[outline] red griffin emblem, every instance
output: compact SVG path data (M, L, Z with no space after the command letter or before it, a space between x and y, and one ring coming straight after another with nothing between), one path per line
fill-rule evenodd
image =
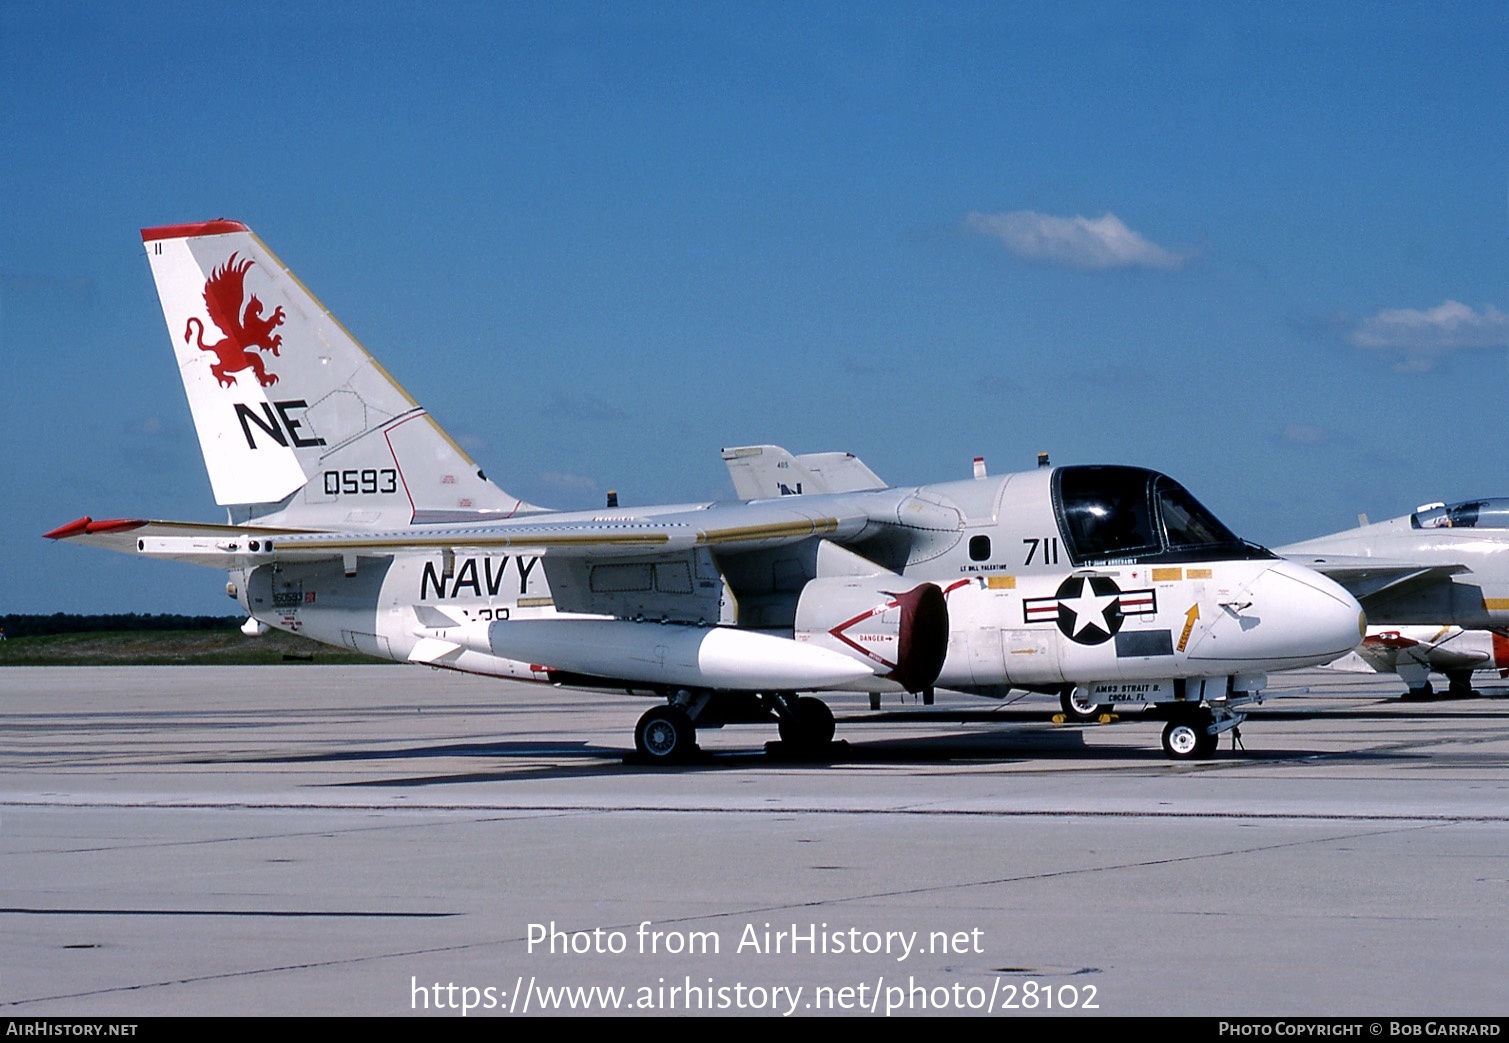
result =
M213 271L204 288L203 297L211 321L225 337L214 344L206 344L203 336L205 327L198 317L190 317L183 338L189 343L197 331L199 349L216 354L218 361L211 364L211 370L223 388L237 383L235 374L251 368L263 388L278 381L278 376L266 371L262 356L250 352L252 348L279 356L282 336L272 332L284 322L284 309L279 305L270 316L263 317L263 304L254 294L246 300L245 275L254 262L248 259L238 261L234 252L226 263Z

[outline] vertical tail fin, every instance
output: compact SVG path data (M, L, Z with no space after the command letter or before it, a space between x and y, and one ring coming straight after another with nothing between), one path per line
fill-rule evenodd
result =
M762 445L724 448L722 454L737 496L747 500L793 495L853 492L884 489L887 484L872 472L858 457L846 452L828 452L794 456L779 446Z
M231 510L232 520L315 527L399 526L416 522L485 519L536 510L489 482L472 460L402 388L245 225L225 220L142 230L143 238L216 500Z

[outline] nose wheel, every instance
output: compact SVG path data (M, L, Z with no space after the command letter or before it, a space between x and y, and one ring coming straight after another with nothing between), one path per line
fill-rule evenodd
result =
M1218 737L1210 731L1213 720L1208 714L1196 717L1172 720L1166 725L1162 734L1162 746L1166 757L1175 760L1207 760L1215 753Z

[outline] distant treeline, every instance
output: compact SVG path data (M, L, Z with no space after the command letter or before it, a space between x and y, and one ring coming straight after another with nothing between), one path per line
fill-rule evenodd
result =
M0 614L0 630L6 637L13 638L78 633L137 631L224 630L238 628L245 619L241 616L199 616L143 613L91 615L57 613L50 615Z

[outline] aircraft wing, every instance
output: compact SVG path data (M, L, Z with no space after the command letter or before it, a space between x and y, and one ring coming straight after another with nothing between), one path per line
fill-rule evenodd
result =
M512 548L527 549L554 556L600 557L676 554L698 547L717 548L726 552L752 551L823 537L842 541L857 536L871 522L869 512L860 507L832 510L837 504L830 502L800 506L787 502L714 504L704 508L644 517L574 517L452 526L419 526L387 532L360 531L286 535L275 540L275 551L280 554L392 553L427 549L486 550Z
M97 520L86 516L43 534L45 538L75 542L120 552L149 554L154 557L227 569L240 567L265 559L259 555L262 542L289 534L287 530L210 523L133 519Z
M74 540L114 550L222 568L236 568L273 560L313 560L396 554L411 551L480 551L526 549L539 555L587 558L674 556L703 547L726 553L752 552L821 537L841 541L858 536L872 521L864 505L844 503L840 498L824 497L809 500L719 504L644 517L562 515L544 519L452 525L418 525L390 531L291 531L245 526L121 519L99 522L86 517L47 533L48 538Z
M1367 608L1367 599L1396 596L1410 590L1449 580L1452 576L1472 571L1464 564L1425 565L1418 562L1396 561L1372 557L1329 555L1292 555L1289 559L1325 575L1343 586Z

